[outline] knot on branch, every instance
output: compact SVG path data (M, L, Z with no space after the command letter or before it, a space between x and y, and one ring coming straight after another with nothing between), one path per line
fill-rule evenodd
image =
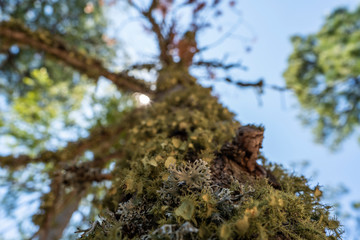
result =
M253 125L241 126L237 131L236 135L231 142L224 144L217 156L212 167L213 177L219 185L229 186L234 179L241 181L244 177L245 172L246 173L254 177L264 177L268 178L269 183L276 188L279 186L274 176L262 166L256 162L259 158L259 151L262 145L264 129L261 127L257 127Z

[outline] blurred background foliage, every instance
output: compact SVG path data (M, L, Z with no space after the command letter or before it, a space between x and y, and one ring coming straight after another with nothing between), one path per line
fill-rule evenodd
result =
M7 136L7 142L12 142L11 147L22 146L21 151L27 150L34 154L45 148L56 148L62 141L72 139L76 136L85 136L84 127L89 128L95 124L97 120L85 121L77 112L86 110L87 114L92 111L88 108L95 105L98 112L101 105L95 103L99 101L104 102L104 96L100 97L95 94L96 84L88 81L86 75L81 75L72 69L49 57L45 57L45 53L39 52L29 48L20 47L5 40L0 40L0 100L2 113L0 117L0 132L3 137ZM51 33L53 37L61 39L78 51L91 56L95 56L106 64L110 66L118 44L106 35L107 27L107 20L104 15L103 1L68 0L63 1L55 0L46 1L32 0L21 0L7 1L0 1L0 20L15 19L23 23L32 30L39 30L43 29ZM110 104L112 98L120 99L119 93L115 98L115 89L107 89L111 91L105 97ZM115 108L104 108L100 111L113 111ZM97 115L90 118L102 118L106 115ZM87 106L83 106L85 98ZM68 132L62 135L61 131Z
M133 100L132 96L119 93L115 86L105 79L101 79L97 81L89 81L88 77L77 72L54 59L48 57L45 53L11 43L0 38L0 154L27 154L34 156L42 150L54 150L64 146L69 141L74 141L81 137L86 137L91 129L107 125L119 120L127 109L133 108ZM114 67L112 61L119 46L117 41L107 36L108 21L104 13L106 9L105 2L101 1L75 0L0 0L0 21L14 19L19 21L32 30L44 30L50 32L54 38L59 38L81 53L102 60L105 65L110 68ZM36 229L31 222L31 218L38 208L40 203L39 198L45 193L49 191L49 176L54 170L54 164L28 164L26 168L13 170L0 169L0 194L1 216L15 221L17 229L13 229L14 222L9 225L3 224L0 236L11 232L27 239ZM85 207L98 202L97 199L104 195L105 183L95 183L87 198L83 200L82 206L74 218L78 223L83 217L95 216L94 210ZM90 151L82 157L81 161L87 161L93 157ZM72 236L76 229L70 229Z
M60 1L56 0L45 1L33 0L20 0L8 1L0 1L0 20L17 19L33 30L45 29L51 33L55 38L58 36L79 51L95 56L104 60L108 60L114 58L114 44L107 42L106 31L107 21L103 13L103 8L99 6L100 2L97 1L71 0ZM38 53L31 49L24 49L5 41L1 43L1 74L2 78L1 89L10 94L22 94L26 91L28 86L22 83L23 77L29 76L32 70L41 67L45 67L54 82L62 81L66 79L72 80L73 73L71 69L65 67L55 63L51 60L45 59L44 54Z
M305 36L293 36L291 40L293 45L293 52L289 58L288 67L284 75L286 81L287 87L294 91L303 109L301 113L301 117L304 123L313 127L315 136L318 141L329 145L334 149L338 148L341 142L355 132L359 135L360 115L360 44L359 40L360 34L360 7L352 11L345 8L338 8L328 15L322 28L316 33Z

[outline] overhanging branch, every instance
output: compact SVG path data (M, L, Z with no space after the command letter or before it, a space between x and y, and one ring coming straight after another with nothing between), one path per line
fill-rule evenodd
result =
M62 40L52 36L50 33L44 30L32 31L19 22L14 20L6 21L0 22L0 37L4 40L14 44L18 44L20 46L27 46L39 51L43 51L49 55L59 60L65 64L90 77L96 79L102 76L110 80L120 89L125 91L138 92L144 93L148 95L153 95L147 83L123 72L118 73L114 73L106 69L100 60L88 56L65 44Z
M69 142L66 147L60 150L56 151L45 151L41 153L35 157L31 157L27 155L21 155L16 157L11 155L7 156L0 156L0 167L12 169L16 169L24 167L30 163L46 163L53 162L57 164L68 162L73 160L77 157L82 156L86 150L96 151L100 152L109 148L109 145L111 145L114 139L118 137L122 131L126 128L123 124L118 124L120 125L98 128L93 130L89 137L81 139L75 142Z

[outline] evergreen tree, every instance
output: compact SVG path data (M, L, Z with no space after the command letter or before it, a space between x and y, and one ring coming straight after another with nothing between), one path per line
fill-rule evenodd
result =
M73 214L79 208L81 200L91 199L90 211L99 213L88 229L79 229L80 238L89 239L340 239L342 231L337 220L330 216L329 208L320 202L321 190L308 187L306 178L290 175L279 166L268 163L260 152L265 128L251 125L241 126L234 117L211 93L211 89L202 87L190 72L190 68L229 69L239 65L210 60L200 60L195 57L206 49L198 45L197 35L209 27L209 23L204 21L206 15L221 16L221 3L234 8L235 1L178 1L154 0L145 5L138 5L137 1L127 1L129 7L136 9L146 28L155 37L159 53L156 62L135 64L120 72L111 71L99 57L108 55L111 50L98 38L104 31L101 10L103 2L49 1L54 12L67 7L76 12L75 19L88 19L79 22L76 29L61 16L50 17L48 4L37 1L2 2L1 10L9 16L1 19L0 32L1 49L5 55L0 72L4 77L2 94L7 101L1 120L3 137L15 141L15 154L0 156L0 163L6 174L11 189L3 201L14 199L17 192L41 192L41 204L32 221L39 227L34 236L40 239L59 239ZM102 76L113 83L103 97L94 95L92 88ZM84 125L78 114L82 109L80 104L84 99L88 106L96 105L98 109ZM150 83L134 76L140 70L156 71L156 81ZM58 133L57 124L62 124L61 130L76 135L77 140L61 144L67 138ZM177 20L178 14L191 13L189 22ZM240 86L262 87L262 80L255 84L236 82ZM27 12L35 12L36 20L33 24L25 16L33 14ZM89 18L94 21L93 29L85 30ZM16 154L19 145L26 154ZM22 180L24 184L11 183ZM49 184L44 191L44 182ZM262 165L256 162L262 158Z

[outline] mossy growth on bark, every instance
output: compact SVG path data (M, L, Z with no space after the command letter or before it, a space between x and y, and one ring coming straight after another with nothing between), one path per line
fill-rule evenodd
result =
M211 167L222 146L233 138L240 124L234 120L234 115L221 105L216 98L211 95L211 90L195 85L188 88L183 87L168 94L162 99L139 111L134 112L134 127L127 131L126 142L118 144L127 151L124 158L118 161L113 172L114 177L111 188L103 202L99 220L94 223L90 230L84 232L82 239L263 239L340 239L342 231L338 221L330 215L329 208L320 202L318 189L313 189L308 186L305 178L294 176L285 172L281 167L267 164L262 166L275 177L279 186L275 189L264 177L255 178L244 171L241 178L232 180L228 186L219 186L213 179Z

